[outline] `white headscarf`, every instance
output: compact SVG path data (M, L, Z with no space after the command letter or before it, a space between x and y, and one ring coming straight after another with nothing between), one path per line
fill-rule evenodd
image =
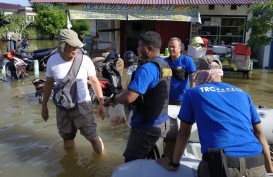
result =
M223 75L223 70L219 68L219 64L216 62L211 62L210 67L212 69L206 70L201 70L197 71L194 77L194 83L195 81L196 85L198 85L210 82L212 81L214 77L222 77Z

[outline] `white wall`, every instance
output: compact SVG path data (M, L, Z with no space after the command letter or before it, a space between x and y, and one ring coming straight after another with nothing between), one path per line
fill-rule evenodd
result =
M200 5L198 11L199 11L201 16L204 15L208 15L223 16L227 15L228 16L247 16L247 20L251 18L252 17L252 13L248 14L249 7L250 6L246 5L237 6L237 10L231 10L231 5L215 5L215 8L212 10L211 11L208 7L208 5ZM258 60L258 65L263 68L268 66L269 65L270 45L266 46L262 46L255 52L255 56L251 56ZM251 30L247 31L249 32L246 32L245 40L246 42L248 41ZM271 31L269 34L268 32L268 36L272 35Z
M208 7L208 5L200 5L198 10L200 13L200 15L230 15L234 16L243 15L247 15L248 7L249 6L245 5L237 6L237 10L231 10L231 5L215 5L215 8L212 10L211 11Z
M248 14L249 6L247 5L243 5L237 6L237 9L235 10L231 10L231 5L215 5L214 9L212 10L209 9L208 5L200 5L198 9L198 12L199 10L201 16L204 15L226 16L247 16L247 19L250 19L252 16L252 14ZM250 31L249 31L247 32L246 33L245 40L246 42L249 38Z
M266 46L262 46L254 53L256 53L254 57L258 59L258 65L263 68L264 68L269 66L270 54L270 46L271 48L270 44ZM272 32L268 32L267 35L268 37L272 36Z

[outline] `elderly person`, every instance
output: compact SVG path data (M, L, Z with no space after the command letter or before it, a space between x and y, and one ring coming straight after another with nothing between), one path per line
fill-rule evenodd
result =
M103 143L101 139L98 135L95 120L92 111L91 97L90 96L87 84L88 80L89 80L92 86L99 101L99 115L104 119L104 110L103 103L104 103L102 91L100 84L96 76L95 68L93 63L89 57L83 54L81 66L78 73L76 77L78 97L78 106L74 109L62 109L56 106L56 111L57 125L60 135L63 139L65 149L74 148L75 145L74 140L77 130L80 130L80 132L91 144L93 148L96 153L103 153ZM78 48L83 45L75 31L67 29L62 29L59 34L59 44L58 53L53 55L48 59L46 73L46 80L44 88L42 106L41 114L43 119L47 121L49 117L48 107L47 104L55 81L58 83L66 76L70 69L74 60L78 54Z

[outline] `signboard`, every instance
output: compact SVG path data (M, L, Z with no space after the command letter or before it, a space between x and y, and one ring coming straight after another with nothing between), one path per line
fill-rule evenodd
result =
M201 23L200 15L196 7L192 6L170 5L123 5L111 4L107 5L103 4L80 4L78 5L70 5L68 9L69 9L69 15L71 20L80 19L101 19L106 20L104 19L111 20L156 20L177 21L187 21Z

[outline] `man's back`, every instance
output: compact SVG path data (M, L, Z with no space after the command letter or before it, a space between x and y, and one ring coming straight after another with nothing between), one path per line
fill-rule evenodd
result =
M254 135L252 125L259 123L260 119L256 111L256 109L247 93L236 87L225 83L217 82L210 82L212 83L203 84L191 89L186 93L181 112L180 111L180 116L184 121L192 123L196 121L198 127L199 137L202 147L201 151L203 153L207 152L208 148L213 148L220 147L224 148L227 155L234 156L247 156L260 154L262 148L257 139Z

